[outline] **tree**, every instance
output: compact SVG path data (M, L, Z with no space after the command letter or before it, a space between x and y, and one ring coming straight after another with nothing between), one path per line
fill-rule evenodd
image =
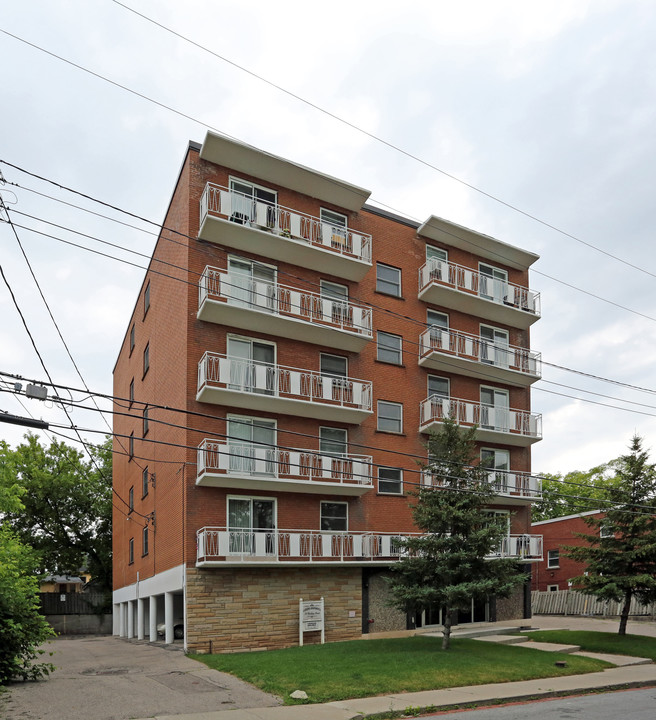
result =
M597 509L605 506L608 496L608 489L620 482L617 467L619 460L615 459L585 471L573 471L566 474L547 474L542 477L542 494L540 500L533 506L531 515L534 522L579 513L583 511Z
M27 434L23 443L13 450L4 441L0 441L0 488L21 487L23 508L19 511L7 509L4 514L19 539L34 548L39 559L38 568L40 572L76 575L84 568L89 572L100 590L107 591L111 590L111 520L112 498L111 473L111 446L108 440L97 449L92 449L93 461L84 459L80 452L62 442L54 441L47 447L42 446L37 437Z
M588 544L578 547L564 547L566 555L586 565L587 574L574 579L574 583L581 584L583 592L597 597L622 603L618 634L625 635L631 601L634 597L644 603L656 602L656 471L655 466L648 462L648 453L642 448L642 439L637 435L632 438L629 454L620 457L617 464L619 483L608 488L606 492L607 499L612 503L605 511L605 517L600 518L592 516L585 518L587 525L596 531L590 534L576 533Z
M16 678L33 679L47 675L55 668L49 663L33 663L44 651L38 647L55 633L39 612L38 579L36 572L37 560L32 549L22 543L11 530L7 520L0 523L0 686ZM16 512L21 510L21 489L14 484L13 488L0 487L0 517L9 511Z
M519 562L508 559L488 559L500 546L507 533L507 522L490 513L487 509L495 494L488 479L488 469L475 463L475 429L461 430L455 422L446 420L441 431L432 435L428 443L430 462L425 468L432 479L432 486L423 485L417 490L409 493L415 500L412 506L414 522L423 535L400 541L406 551L401 560L392 567L390 590L393 605L406 612L416 612L433 606L443 608L443 649L449 649L453 611L469 609L472 599L484 599L490 596L507 597L515 587L525 581Z

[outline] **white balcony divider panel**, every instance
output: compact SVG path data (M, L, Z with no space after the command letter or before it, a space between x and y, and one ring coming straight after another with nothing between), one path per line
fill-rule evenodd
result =
M519 435L529 438L541 439L541 416L526 411L501 407L492 407L483 403L478 403L455 398L444 398L437 396L431 396L420 403L420 423L424 426L433 422L440 422L448 418L455 420L460 425L476 425L481 429L492 429L502 433Z
M515 497L529 499L537 499L541 497L542 491L541 479L524 472L497 470L489 470L488 479L494 492L501 496ZM434 475L428 470L423 470L422 475L422 484L434 487L441 487L447 485L439 477Z
M199 308L210 297L224 300L231 304L259 312L269 313L331 328L336 328L357 334L370 339L372 335L371 309L346 300L338 300L323 298L320 294L298 289L273 282L267 282L236 273L229 273L218 268L206 266L199 283Z
M200 204L200 223L202 224L207 215L213 215L270 231L283 236L366 262L371 264L371 235L357 232L347 228L338 228L315 217L289 208L260 201L215 184L207 183Z
M487 276L471 269L442 260L430 259L419 269L419 293L433 283L445 286L455 290L477 295L497 304L513 307L538 316L540 315L540 294L526 288L512 283Z
M209 562L258 562L262 563L293 562L341 562L356 561L362 563L399 560L406 551L399 543L399 539L420 536L415 533L342 532L311 530L267 529L231 529L223 527L203 527L197 533L197 562L201 564ZM491 560L502 557L523 559L527 561L542 559L542 536L532 535L507 535L487 557Z
M228 356L221 354L206 352L200 360L198 368L198 391L205 385L248 393L266 394L284 398L336 405L367 411L372 411L372 382L347 378L326 376L316 372Z
M320 482L371 487L373 483L370 456L347 454L336 456L323 455L316 451L283 449L236 441L230 442L217 442L210 440L204 440L199 447L197 455L198 477L207 473L221 475L236 475L276 480L293 480L305 482Z
M505 344L493 344L488 340L479 336L436 326L432 326L420 334L420 354L423 359L433 353L461 358L475 362L528 374L537 377L541 376L541 354L516 346Z

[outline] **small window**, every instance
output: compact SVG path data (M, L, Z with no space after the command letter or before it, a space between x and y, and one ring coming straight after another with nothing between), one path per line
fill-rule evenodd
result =
M450 394L449 379L440 377L429 375L427 379L428 387L428 397L437 397L445 399L449 398Z
M128 451L129 459L131 460L134 456L134 432L132 432L129 437L129 444Z
M547 560L547 568L559 568L559 548L554 550L549 550Z
M149 427L149 407L146 405L143 410L143 434L144 438L148 433Z
M128 508L130 513L134 511L134 488L132 485L129 490Z
M402 361L402 337L379 331L377 332L377 359L382 362L400 365Z
M402 433L402 424L403 404L384 401L378 401L378 416L377 429L381 431L397 433Z
M130 350L130 354L131 354L135 346L135 325L133 324L130 330L129 343Z
M398 297L401 297L401 271L400 269L377 263L376 270L376 291Z
M388 494L402 494L403 489L402 476L402 470L398 468L390 468L378 467L378 492Z
M448 329L449 325L449 317L447 314L433 310L427 310L427 326L434 326L438 327L442 329Z
M427 261L432 260L436 260L447 261L448 258L446 250L429 245L426 245L426 257Z
M142 498L147 496L149 492L149 476L148 467L145 467L142 472Z
M559 588L558 584L549 584L551 585L547 585L547 591L550 592L555 592L559 590Z
M149 549L149 531L148 527L144 527L142 533L142 556L148 555Z
M320 453L323 454L342 456L347 453L347 430L339 428L325 427L320 427Z
M133 564L134 562L134 538L130 538L129 541L128 550L129 560L129 564Z
M322 531L334 531L338 532L348 530L348 525L347 515L348 513L348 504L339 502L321 502L321 511L320 526Z
M339 377L346 378L348 374L347 369L347 358L340 356L338 356L321 353L320 358L320 372L322 376Z
M614 537L614 532L612 528L609 524L602 524L599 529L601 538L607 538Z
M320 218L321 222L340 228L347 228L347 216L327 209L321 208L320 211Z
M129 406L131 407L134 402L134 378L132 378L129 388Z
M145 376L149 369L149 342L144 349L143 358L143 375Z
M144 318L147 313L150 306L150 281L149 281L145 289L144 294Z

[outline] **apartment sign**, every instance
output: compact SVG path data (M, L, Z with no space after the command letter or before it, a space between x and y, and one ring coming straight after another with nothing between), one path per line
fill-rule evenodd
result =
M317 601L305 601L301 598L299 601L299 613L300 617L299 630L299 644L303 646L303 633L321 631L322 634L321 639L322 645L325 641L324 626L324 598Z

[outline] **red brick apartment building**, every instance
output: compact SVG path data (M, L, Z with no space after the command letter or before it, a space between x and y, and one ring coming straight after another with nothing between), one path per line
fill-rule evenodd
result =
M586 568L585 564L573 560L567 557L563 550L563 546L582 546L587 543L581 538L576 536L576 532L591 535L597 532L603 532L603 525L599 530L588 526L585 521L586 517L593 516L602 519L606 514L597 510L532 523L532 532L537 532L543 535L544 557L533 565L532 584L532 590L548 591L567 590L571 579L582 575Z
M476 425L481 457L492 459L499 496L491 510L508 515L508 535L493 555L518 556L528 564L542 558L541 538L530 534L530 505L541 492L538 479L530 475L530 447L541 438L541 417L530 411L530 385L540 377L540 355L529 350L529 327L540 317L539 296L528 288L528 269L538 256L434 216L420 225L366 204L369 191L211 132L202 145L190 144L115 367L115 489L132 510L114 517L114 631L119 636L157 639L157 625L164 622L166 642L183 633L187 649L222 651L289 646L298 642L300 600L324 599L326 641L360 638L362 633L409 629L439 622L439 611L408 617L386 606L384 574L401 554L395 538L415 531L406 491L426 481L415 458L426 458L426 435L451 414L463 425ZM530 592L527 586L509 600L473 605L459 622L523 617L530 612Z

